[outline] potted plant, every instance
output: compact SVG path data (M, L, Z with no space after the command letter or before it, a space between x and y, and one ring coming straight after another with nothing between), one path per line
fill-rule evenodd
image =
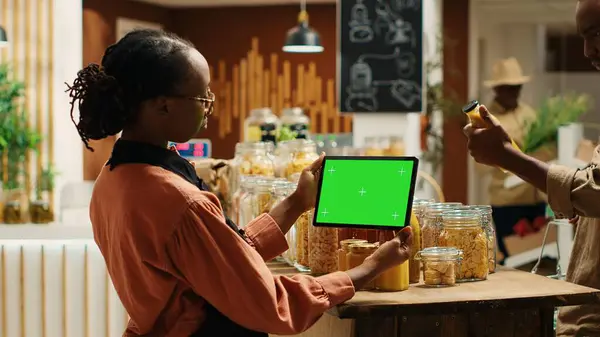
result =
M50 196L54 189L54 183L56 172L51 164L50 164L39 173L36 188L36 198L31 202L29 211L31 222L37 224L46 224L54 221L54 213L50 201Z
M25 92L23 83L12 79L9 66L5 64L0 64L0 177L2 177L5 202L3 215L5 223L21 223L25 221L25 209L29 198L23 189L23 183L26 173L24 164L27 151L35 150L41 140L41 136L28 126L28 115L24 110L22 104Z

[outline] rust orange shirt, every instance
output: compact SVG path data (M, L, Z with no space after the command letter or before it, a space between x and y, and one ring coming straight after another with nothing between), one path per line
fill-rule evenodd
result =
M176 173L156 165L130 163L113 167L105 166L95 184L90 210L95 239L104 257L111 278L122 302L131 318L124 336L187 337L199 329L203 322L207 302L237 324L252 330L278 334L293 334L306 330L328 309L349 299L354 295L354 288L347 274L339 272L315 278L307 275L285 276L273 276L265 262L284 252L288 247L284 236L279 227L268 214L261 215L246 227L246 241L225 223L222 209L216 196L209 192L202 191Z

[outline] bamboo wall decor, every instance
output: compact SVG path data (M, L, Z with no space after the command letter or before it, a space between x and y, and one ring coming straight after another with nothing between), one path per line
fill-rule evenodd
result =
M23 186L27 196L31 197L35 189L35 184L44 168L53 162L53 106L52 102L53 90L53 33L54 0L0 0L0 21L6 29L9 36L9 47L0 50L0 63L8 63L16 79L25 83L24 111L29 115L28 124L42 136L42 141L38 146L36 151L28 151L24 162L25 180ZM7 157L3 153L2 164L6 173ZM2 180L6 183L7 176L3 175Z
M221 139L231 135L233 123L239 123L239 134L235 135L240 141L244 139L244 122L251 110L256 108L269 107L279 116L283 108L301 107L310 118L311 122L311 133L343 133L352 131L352 116L347 114L340 115L337 105L334 79L324 79L318 76L316 63L300 64L293 70L290 61L280 60L279 55L273 52L269 57L259 54L259 39L255 36L252 40L252 46L246 57L241 59L239 63L232 66L229 75L225 61L220 60L215 69L211 67L212 82L211 88L216 94L215 110L213 116L218 122L219 128L218 135Z

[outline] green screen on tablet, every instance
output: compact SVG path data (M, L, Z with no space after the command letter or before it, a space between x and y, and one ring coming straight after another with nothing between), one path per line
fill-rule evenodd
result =
M349 227L384 229L390 229L402 227L409 223L415 186L418 163L418 159L411 157L326 157L321 174L313 223L316 226Z

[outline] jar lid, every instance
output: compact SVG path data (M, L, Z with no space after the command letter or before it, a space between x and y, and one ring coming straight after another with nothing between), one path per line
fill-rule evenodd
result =
M487 215L492 213L492 207L489 205L472 205L467 207L471 208L469 209L475 210L482 213Z
M351 252L357 253L370 252L374 251L378 248L378 244L370 243L366 242L368 243L355 243L350 245L349 247Z
M367 240L359 239L346 239L341 241L340 242L340 246L345 249L348 249L350 245L355 244L369 243L368 242Z
M430 247L422 250L416 253L414 258L417 260L438 259L439 260L455 260L460 259L463 253L461 250L454 247Z
M251 110L250 114L252 115L250 116L260 117L264 117L269 116L273 114L271 109L266 107L262 108L259 108Z
M293 107L291 108L286 108L282 110L282 115L287 116L300 116L304 115L303 109L299 107Z
M434 203L426 206L425 212L426 216L436 216L441 215L444 211L454 209L458 207L463 206L461 203Z
M442 213L442 218L444 225L448 225L469 226L469 225L478 226L481 217L481 213L477 211L473 210L463 209L456 209L452 210L447 210Z

